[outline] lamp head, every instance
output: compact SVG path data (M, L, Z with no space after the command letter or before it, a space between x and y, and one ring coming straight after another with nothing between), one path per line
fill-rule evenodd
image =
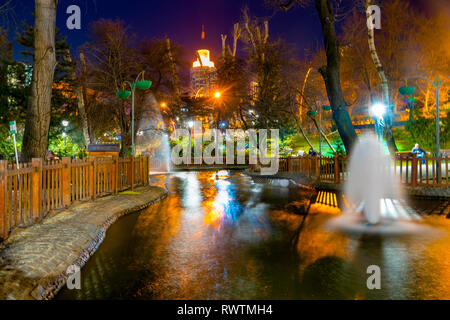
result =
M378 118L382 118L384 115L386 111L386 105L385 105L381 103L376 103L371 107L371 111L374 116Z

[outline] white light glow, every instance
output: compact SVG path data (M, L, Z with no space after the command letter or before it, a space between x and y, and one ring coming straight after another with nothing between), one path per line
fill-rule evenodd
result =
M382 118L386 111L386 106L384 104L380 103L377 103L372 106L371 111L374 116L378 118Z

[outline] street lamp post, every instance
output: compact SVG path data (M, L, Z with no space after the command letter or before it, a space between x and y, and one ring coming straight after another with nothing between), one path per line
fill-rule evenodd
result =
M440 148L440 126L439 103L439 99L440 91L445 81L449 79L450 77L448 77L443 80L441 80L438 75L434 81L433 81L426 77L422 76L416 76L412 77L409 77L405 80L412 79L420 79L425 80L432 84L435 89L436 103L436 158L438 158L436 161L436 169L437 181L440 185L441 181L441 167L439 159L441 155ZM407 95L409 92L405 89L412 88L412 94L414 94L414 87L403 87L399 89L400 94Z
M64 132L62 134L64 143L64 147L66 144L66 136L67 138L66 128L68 127L69 123L69 121L65 120L64 121L63 119L62 124L64 128Z
M375 103L371 108L372 113L374 117L375 126L376 134L379 142L382 140L383 132L383 117L385 113L387 108L384 104L380 103Z
M123 82L126 83L130 86L131 90L132 104L132 114L131 125L132 147L132 155L134 156L136 155L135 151L134 134L134 126L135 128L134 119L134 115L135 93L135 89L136 85L140 90L146 90L150 88L152 83L150 80L144 80L144 75L145 71L143 71L137 75L135 82L131 83L128 81ZM118 91L116 94L119 98L123 99L127 99L130 95L130 91ZM139 80L139 79L142 74L142 80Z

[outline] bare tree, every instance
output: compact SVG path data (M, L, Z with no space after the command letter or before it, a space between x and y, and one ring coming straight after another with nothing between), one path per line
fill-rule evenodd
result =
M131 146L131 131L130 108L129 101L119 100L116 96L116 91L125 90L125 81L134 79L139 71L139 67L138 54L134 44L134 37L128 30L123 21L119 20L108 20L102 19L93 23L91 27L91 35L92 41L86 43L81 47L81 51L85 55L87 67L89 71L89 76L88 84L93 90L101 92L104 103L109 104L114 114L122 136L121 156L126 156Z
M56 60L55 39L57 0L36 0L35 2L34 53L34 63L31 87L31 93L28 101L27 116L23 141L22 152L23 161L28 161L34 158L44 158L48 147L48 137L50 122L51 96L54 74L56 66Z
M332 2L328 0L315 0L315 7L321 22L327 61L326 65L318 69L323 78L327 91L328 98L333 112L333 117L347 152L349 154L353 145L357 139L357 135L353 126L348 110L341 86L340 77L340 57L339 44L336 36L335 25L335 15ZM311 1L305 0L288 0L286 1L274 0L274 3L284 10L288 10L295 5L306 5Z
M391 155L395 155L398 150L396 146L395 141L392 130L392 124L394 111L390 102L389 93L389 89L388 80L384 71L384 69L376 49L375 40L374 28L368 26L368 40L370 52L371 57L376 68L381 81L381 85L382 97L383 104L387 106L387 113L385 117L385 124L384 135L388 145ZM366 10L367 19L370 19L372 13L368 10L370 6L374 4L374 0L366 0L365 4Z

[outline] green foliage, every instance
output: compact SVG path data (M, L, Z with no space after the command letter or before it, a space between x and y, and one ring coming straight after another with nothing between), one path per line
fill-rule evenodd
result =
M57 154L60 158L65 157L73 157L77 155L78 157L78 153L82 150L70 137L67 137L65 143L63 138L62 137L58 137L58 138L50 140L49 147L49 149ZM85 153L84 149L81 153L81 154L85 154Z
M285 139L281 139L280 138L279 145L280 150L283 150L287 148L293 149L292 142L293 144L293 136L291 135L289 135L284 138Z
M13 159L15 154L13 137L12 136L9 131L9 129L5 126L0 126L0 159L9 160ZM21 147L21 140L22 140L21 136L16 135L16 136L17 147L19 151Z
M431 118L426 118L422 117L417 109L414 112L413 119L405 125L405 129L407 130L410 135L412 141L411 145L418 143L422 149L436 153L436 123L435 119ZM450 139L450 110L448 110L445 118L441 119L440 128L440 132L441 146L445 146Z
M339 138L335 140L332 144L336 151L336 154L340 156L344 156L346 155L346 151L343 142L340 137ZM335 155L331 152L330 152L326 155L328 156L332 156Z

